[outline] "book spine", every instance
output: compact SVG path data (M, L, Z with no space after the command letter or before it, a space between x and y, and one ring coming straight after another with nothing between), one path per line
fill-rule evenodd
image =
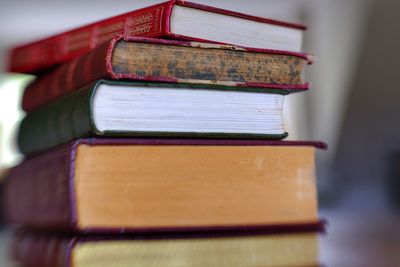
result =
M68 267L69 247L71 243L71 240L61 237L29 233L22 231L14 234L11 246L11 252L13 260L17 261L21 266L28 267Z
M62 65L53 71L39 77L27 86L24 92L22 100L22 109L29 112L46 103L53 101L66 94L89 84L98 79L109 77L109 72L107 62L108 54L112 52L113 47L116 40L114 39L111 41L101 45L88 53L68 63Z
M93 132L91 117L91 99L95 84L83 88L56 101L41 107L33 111L28 113L21 123L18 135L18 146L21 152L26 155L53 147L81 137L88 137Z
M114 37L121 35L125 37L141 36L148 37L161 37L166 35L166 32L169 27L169 17L174 1L167 2L141 9L95 23L64 33L24 46L19 47L11 51L9 69L12 72L30 73L31 74L48 68L55 65L69 61L108 41Z
M21 226L34 229L50 229L63 231L72 229L73 215L71 202L70 181L74 166L74 153L71 145L67 145L55 150L31 157L27 159L20 165L12 169L7 180L5 190L5 203L6 217L9 223L16 226Z

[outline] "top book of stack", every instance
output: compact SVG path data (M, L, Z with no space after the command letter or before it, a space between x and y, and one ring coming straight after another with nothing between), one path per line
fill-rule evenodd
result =
M253 16L188 2L176 0L162 3L110 18L19 47L12 49L8 71L35 74L54 66L74 59L109 40L113 37L122 35L125 39L138 36L176 39L180 40L203 41L226 44L232 44L246 47L297 52L301 51L302 33L306 28L302 25L294 24L263 18Z

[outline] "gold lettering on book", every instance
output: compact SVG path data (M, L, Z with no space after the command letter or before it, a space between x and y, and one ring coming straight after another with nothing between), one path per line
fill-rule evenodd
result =
M163 9L164 8L160 7L149 11L148 9L145 13L137 14L127 19L126 23L127 23L125 31L125 36L135 36L139 35L144 36L153 34L161 31L160 18Z
M149 23L135 27L133 27L132 32L135 35L139 35L150 32L151 28L152 28L152 24L150 23Z
M146 13L137 17L133 18L132 24L134 25L132 26L135 26L150 22L152 21L153 15L150 13Z

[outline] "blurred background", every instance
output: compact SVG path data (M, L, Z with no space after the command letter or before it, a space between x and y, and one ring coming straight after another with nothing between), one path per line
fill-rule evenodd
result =
M320 151L317 156L318 182L320 193L320 214L329 221L328 234L321 238L321 262L328 266L400 266L400 87L397 79L400 69L400 0L248 0L244 1L202 0L191 1L260 16L306 24L309 28L304 37L304 50L317 56L316 64L308 68L304 77L314 85L308 93L288 96L285 109L285 123L291 139L322 140L329 144L329 151ZM5 73L8 51L11 47L64 31L91 22L163 1L156 0L142 1L129 0L109 1L100 0L74 1L56 1L2 0L0 11L0 173L5 173L7 169L22 160L15 147L16 126L23 115L19 108L21 95L25 84L35 77L25 75ZM12 266L6 256L7 230L2 226L0 266Z

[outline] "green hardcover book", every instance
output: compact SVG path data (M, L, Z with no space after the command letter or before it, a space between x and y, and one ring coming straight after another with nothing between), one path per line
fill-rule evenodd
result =
M283 126L282 110L284 97L289 91L278 89L252 88L211 85L175 84L135 82L127 82L100 80L28 113L21 123L18 138L18 146L23 154L32 154L62 144L77 138L96 136L174 137L203 138L219 138L280 139L287 136Z

